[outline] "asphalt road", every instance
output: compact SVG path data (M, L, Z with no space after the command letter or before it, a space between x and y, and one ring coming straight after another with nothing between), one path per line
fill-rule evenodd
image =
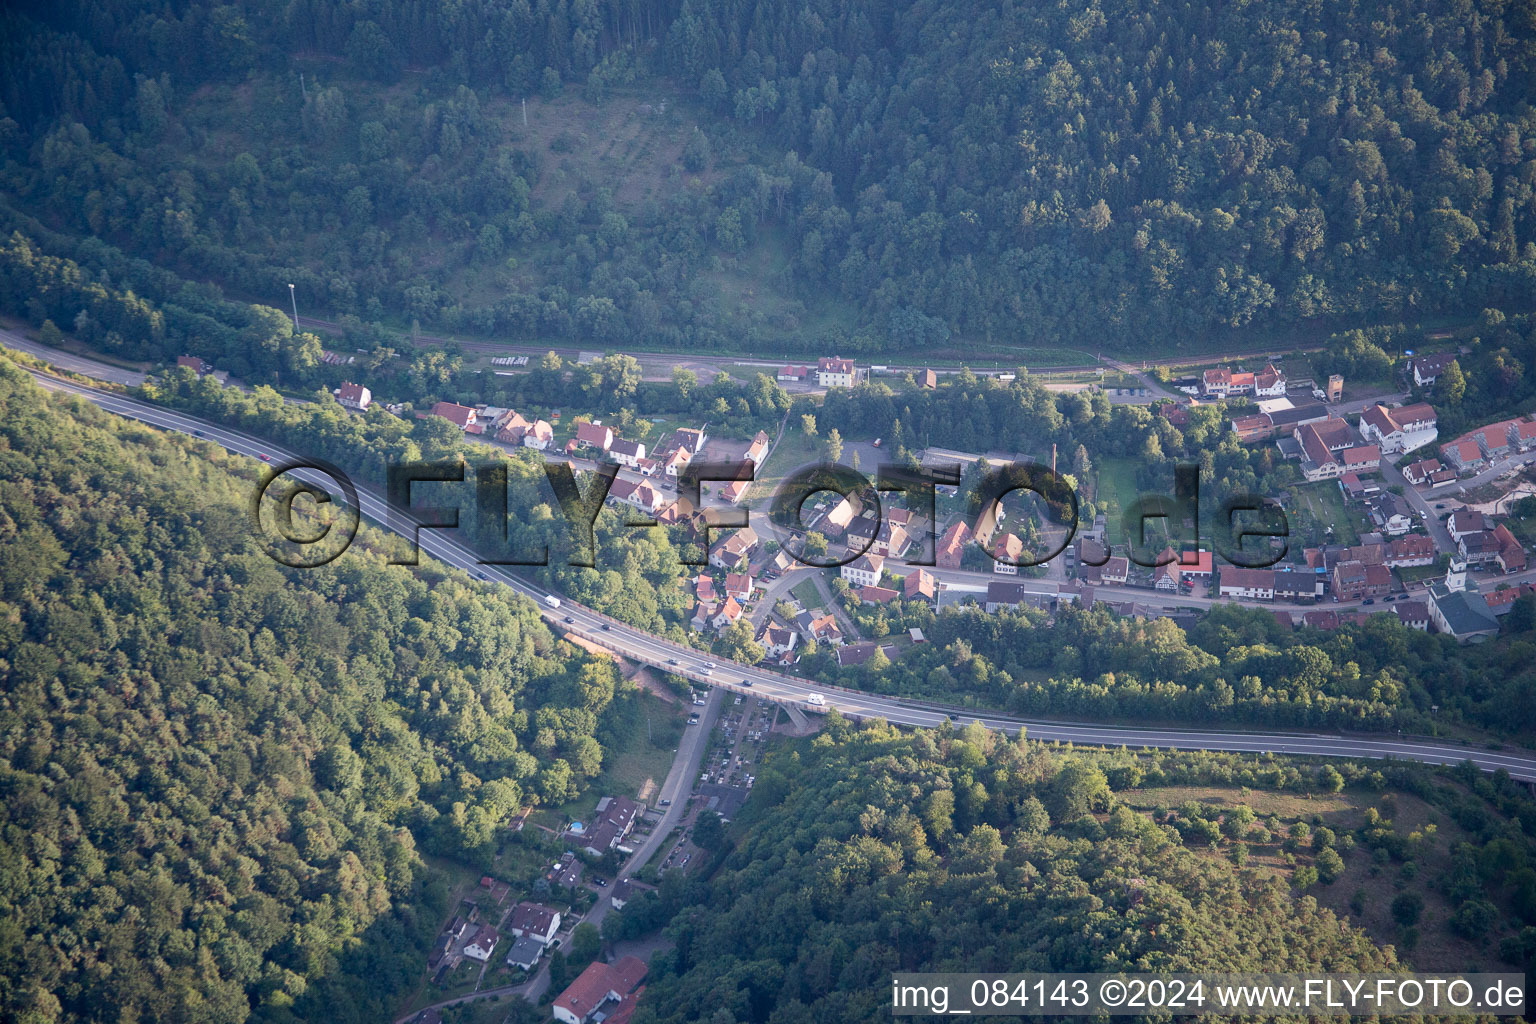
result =
M482 566L473 551L438 530L421 530L420 546L427 554L486 581L503 585L532 600L557 631L572 631L623 656L687 678L697 684L716 686L803 707L810 694L824 694L827 706L851 717L880 718L902 725L934 727L948 719L960 725L976 721L989 728L1015 733L1023 727L1031 738L1091 745L1290 754L1356 758L1395 758L1434 764L1450 764L1469 759L1487 772L1505 768L1515 778L1536 781L1536 755L1465 747L1433 740L1371 738L1367 736L1114 727L1091 724L1036 721L1000 715L947 710L797 679L755 666L726 662L710 669L708 656L649 634L564 599L558 609L545 605L546 590L493 566ZM166 429L201 435L237 453L280 461L299 461L297 456L263 440L143 402L35 373L43 387L79 395L109 411ZM373 489L358 485L360 509L371 520L391 528L396 519ZM322 473L296 470L294 475L325 487L329 482Z
M136 386L144 382L145 374L123 369L34 342L16 332L0 328L0 342L7 347L26 353L64 370L127 386Z

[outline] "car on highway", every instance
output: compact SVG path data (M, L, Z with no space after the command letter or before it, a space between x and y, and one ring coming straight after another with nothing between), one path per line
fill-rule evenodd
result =
M263 453L258 456L263 461L270 462L270 455Z
M659 802L659 806L663 807L667 807L671 806L672 801L669 799L663 799Z
M200 438L205 437L201 430L193 430L193 436Z
M612 626L607 623L603 623L601 627L602 631L612 631Z
M713 669L719 666L714 662L711 661L704 663L704 667L708 669Z
M700 669L700 674L707 676L712 676L712 669L706 667Z
M566 624L572 624L575 622L574 618L570 616L566 616L563 620Z
M744 677L741 681L741 685L751 688L754 684L752 680Z
M805 699L805 703L812 706L825 706L826 702L825 697L819 693L809 693Z
M476 572L476 578L482 581L487 581L488 577L485 573L481 572Z
M669 658L667 661L667 665L675 666L679 665L678 660Z

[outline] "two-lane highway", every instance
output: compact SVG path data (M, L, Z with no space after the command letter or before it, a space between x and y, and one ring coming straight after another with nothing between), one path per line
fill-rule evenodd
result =
M1468 759L1486 771L1504 769L1521 780L1536 780L1536 754L1463 747L1441 741L1291 733L1210 732L1188 729L1123 728L1083 723L1033 721L983 712L947 710L882 696L837 688L730 661L713 664L711 656L657 637L562 598L558 609L545 604L546 590L499 568L482 565L474 552L441 530L422 530L419 544L425 553L485 581L506 586L534 601L556 630L572 632L632 660L647 663L702 684L721 687L815 710L804 703L812 693L825 694L827 706L853 717L884 719L899 725L937 726L947 719L961 725L977 720L986 727L1014 733L1026 728L1031 738L1087 745L1287 754L1371 759L1390 758L1450 765ZM81 397L108 411L161 428L201 436L232 451L277 462L304 460L269 442L145 402L33 372L41 386ZM360 483L357 488L362 513L375 523L398 531L397 518L376 491ZM313 471L296 471L298 477L332 490L335 483Z

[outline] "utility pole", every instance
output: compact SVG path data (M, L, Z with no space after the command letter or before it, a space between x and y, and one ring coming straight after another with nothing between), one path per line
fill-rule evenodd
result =
M299 325L296 305L295 284L290 282L288 286L290 290L290 295L293 313L293 323L294 333L297 334L299 330Z
M521 102L522 106L522 119L524 128L528 126L528 121L526 109L526 97L524 97Z
M307 103L307 90L305 86L303 73L300 71L301 96L303 101Z

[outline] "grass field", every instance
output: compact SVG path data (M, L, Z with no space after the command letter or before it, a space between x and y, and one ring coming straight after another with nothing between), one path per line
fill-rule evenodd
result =
M1139 491L1136 481L1137 461L1127 458L1107 458L1099 461L1097 467L1097 499L1107 519L1107 538L1112 545L1122 544L1124 540L1121 520L1124 509L1134 503Z
M824 456L821 437L811 438L805 434L796 418L794 422L787 424L784 433L757 474L755 481L748 493L748 500L754 502L754 507L767 508L766 503L785 476L804 465L818 461Z
M1358 543L1361 518L1347 509L1337 483L1333 481L1321 481L1316 483L1297 486L1292 489L1296 510L1301 517L1301 532L1309 543L1320 543L1326 538L1326 527L1333 527L1332 541L1350 546Z
M791 589L791 594L808 610L818 607L824 603L811 578L807 577Z

